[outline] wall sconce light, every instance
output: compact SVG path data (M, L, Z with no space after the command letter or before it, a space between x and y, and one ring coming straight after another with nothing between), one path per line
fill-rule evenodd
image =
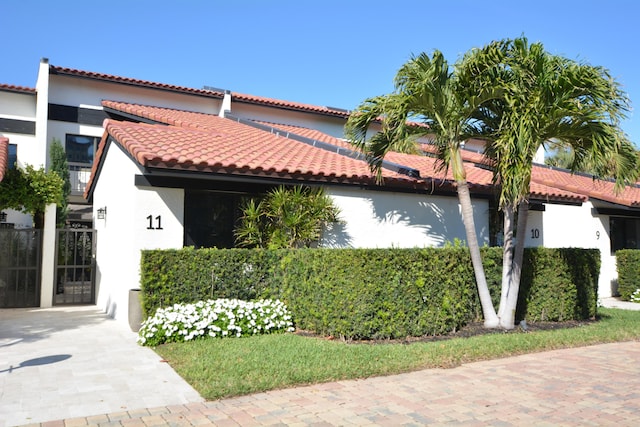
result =
M107 209L106 205L105 207L97 209L97 218L100 219L106 219Z
M0 211L0 222L4 223L5 222L7 221L7 213L3 211Z

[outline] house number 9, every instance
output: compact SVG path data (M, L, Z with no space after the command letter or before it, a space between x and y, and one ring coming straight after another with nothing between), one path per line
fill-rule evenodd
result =
M599 240L600 238L600 232L598 231L596 231L596 239Z
M154 218L151 214L145 218L148 220L148 225L147 229L150 230L161 230L163 229L161 223L161 216L159 215ZM155 223L155 228L154 226Z

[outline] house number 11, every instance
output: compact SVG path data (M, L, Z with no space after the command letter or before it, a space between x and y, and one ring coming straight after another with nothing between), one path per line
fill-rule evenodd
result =
M152 215L148 215L146 219L148 220L148 225L147 229L150 230L161 230L163 229L161 225L161 216L159 215L155 217L155 222L156 226L154 228L154 218Z

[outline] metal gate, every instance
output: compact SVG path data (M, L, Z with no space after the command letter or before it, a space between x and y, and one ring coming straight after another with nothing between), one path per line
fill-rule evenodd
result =
M8 229L0 228L0 308L11 308L38 307L40 303L40 281L41 259L41 230L33 229Z
M56 274L53 303L54 305L77 304L95 304L95 263L96 231L88 229L58 229L56 239Z

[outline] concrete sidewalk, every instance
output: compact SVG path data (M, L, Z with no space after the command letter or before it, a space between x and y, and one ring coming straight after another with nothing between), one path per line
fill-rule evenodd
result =
M117 412L143 408L199 402L204 400L151 349L136 344L136 335L125 326L109 318L94 306L75 306L49 309L0 309L0 427L19 425L52 420Z
M620 309L636 311L640 311L640 303L636 303L627 301L623 301L619 298L615 297L610 297L608 298L603 298L601 301L602 306L608 308L616 308Z

